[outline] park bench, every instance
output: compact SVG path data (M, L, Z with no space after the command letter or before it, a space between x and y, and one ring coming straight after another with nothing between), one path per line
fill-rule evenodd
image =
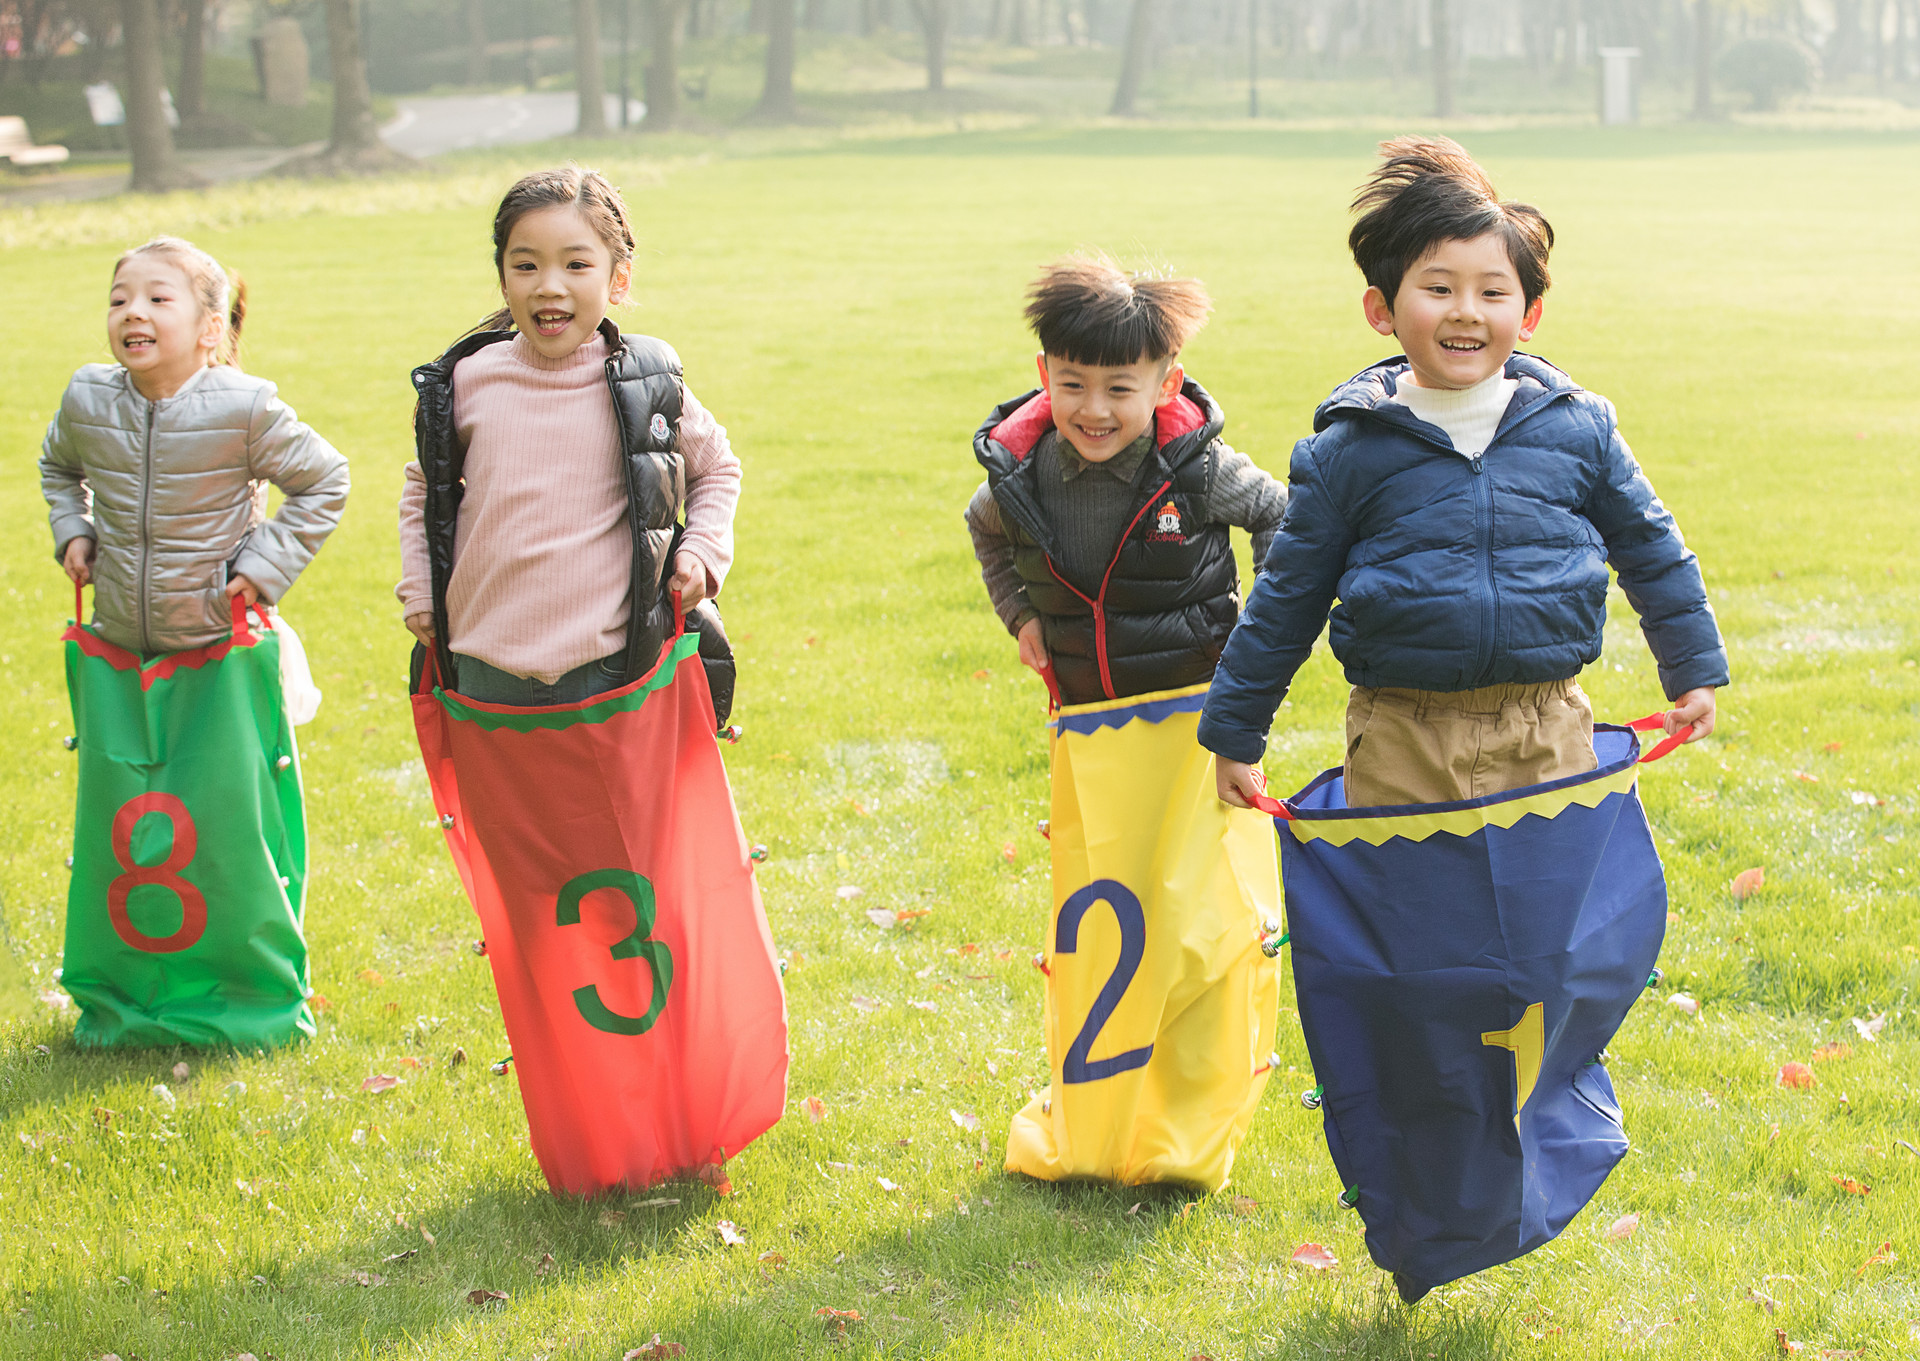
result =
M25 167L55 164L66 161L69 156L68 148L61 145L36 146L33 142L24 118L17 116L0 116L0 159L10 160L15 167Z

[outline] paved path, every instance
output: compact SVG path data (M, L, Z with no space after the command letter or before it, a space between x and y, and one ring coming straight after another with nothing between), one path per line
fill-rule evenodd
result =
M570 135L578 122L578 100L572 92L540 92L403 98L398 101L399 114L380 134L387 144L411 156L427 158L451 151L539 141ZM0 208L105 198L125 191L128 173L122 168L89 171L82 165L50 175L45 181L0 190ZM323 142L293 148L231 148L181 152L182 161L212 183L261 176L291 157L321 149ZM619 96L607 95L605 107L609 129L619 127ZM644 114L644 105L635 99L630 106L630 123L637 123Z
M578 99L574 93L565 91L403 98L398 101L399 115L380 134L389 146L415 157L429 157L450 151L539 141L570 135L578 122ZM605 114L610 130L619 127L619 96L605 96ZM645 107L637 100L632 101L630 121L637 121Z

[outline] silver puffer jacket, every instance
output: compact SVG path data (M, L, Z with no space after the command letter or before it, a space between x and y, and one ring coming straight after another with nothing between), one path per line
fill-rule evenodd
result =
M170 397L150 403L120 365L90 364L77 370L47 431L40 466L43 493L48 503L57 560L76 536L96 539L94 625L106 640L148 655L215 643L233 628L225 586L232 575L245 575L269 604L279 600L338 523L349 488L347 461L277 398L275 384L224 366L204 368ZM264 518L269 482L285 494L277 516Z

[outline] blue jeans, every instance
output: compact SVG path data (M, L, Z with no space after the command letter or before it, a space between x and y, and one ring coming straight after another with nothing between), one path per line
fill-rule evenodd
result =
M624 683L625 651L571 669L550 683L500 670L472 656L453 654L458 677L457 694L482 702L527 707L573 704L616 689Z

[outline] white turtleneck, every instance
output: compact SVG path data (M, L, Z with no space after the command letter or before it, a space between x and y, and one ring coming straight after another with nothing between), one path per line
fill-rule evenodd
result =
M1399 379L1393 400L1409 408L1417 417L1444 430L1458 453L1471 459L1480 455L1491 441L1519 383L1498 372L1466 389L1435 389L1416 385L1411 369Z

